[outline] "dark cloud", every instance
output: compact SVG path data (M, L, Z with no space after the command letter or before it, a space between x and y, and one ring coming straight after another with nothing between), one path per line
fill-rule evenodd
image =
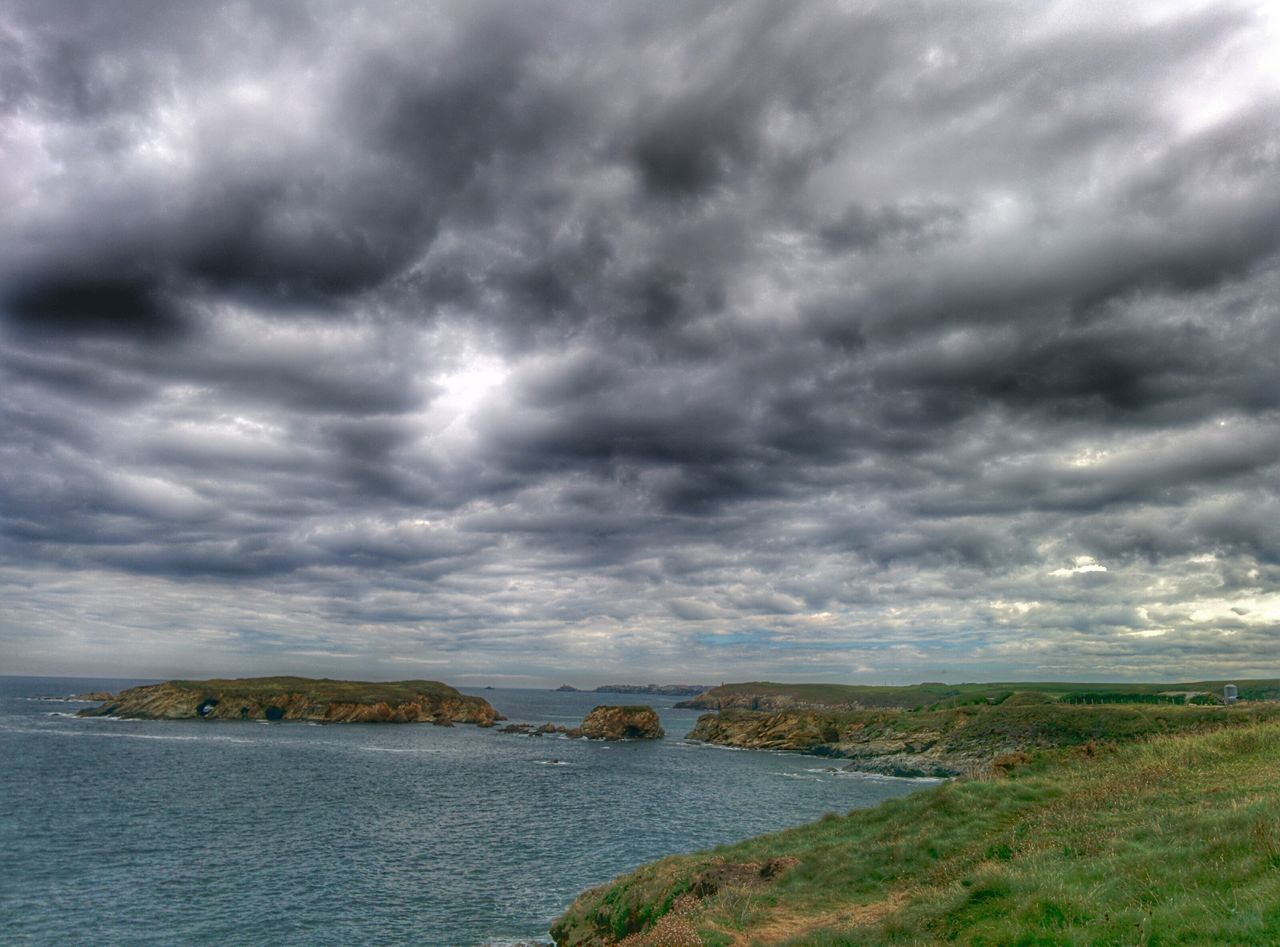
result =
M10 2L0 7L0 463L0 648L14 669L172 673L277 670L593 682L626 667L655 676L839 678L1189 676L1264 671L1280 613L1276 480L1280 469L1280 205L1272 14L1235 3L1200 9L898 5L844 10L748 2L655 7L620 4L111 4Z

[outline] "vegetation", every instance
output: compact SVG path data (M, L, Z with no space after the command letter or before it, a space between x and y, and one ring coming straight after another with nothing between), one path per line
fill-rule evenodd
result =
M425 680L413 680L390 682L371 682L318 679L290 676L252 678L197 680L175 680L166 682L174 686L195 691L218 693L225 699L248 698L291 693L304 694L313 700L358 704L392 703L406 701L422 694L443 697L455 697L460 695L455 688L440 682Z
M113 716L133 719L282 720L304 720L337 723L398 723L429 722L444 726L460 721L488 727L503 717L481 697L465 696L447 685L432 681L365 682L291 677L237 679L179 680L130 688L94 707L81 710L78 716Z
M609 944L629 935L628 947L708 944L865 945L988 944L1280 944L1280 715L1265 707L1249 714L1219 709L1217 729L1166 733L1131 742L1091 743L999 759L987 778L954 781L879 806L705 852L662 860L582 895L551 930L560 945ZM1136 706L1111 710L1190 721L1195 709ZM767 882L754 870L769 864L790 865ZM740 882L717 885L706 880L718 877Z
M900 686L749 682L718 685L689 703L708 709L724 706L776 706L788 701L808 706L915 709L933 706L957 706L972 703L997 702L1016 692L1035 692L1058 698L1076 699L1082 695L1106 696L1112 702L1144 695L1181 703L1195 693L1219 697L1225 684L1236 683L1242 700L1280 700L1280 679L1206 681L1183 683L1110 683L1024 682L943 684L934 682Z
M1016 750L1077 746L1087 743L1124 741L1154 735L1216 727L1229 717L1234 722L1280 715L1280 705L1258 702L1227 708L1220 705L1186 706L1152 703L1095 704L1058 702L1037 693L1016 694L997 704L984 703L915 711L891 710L795 710L771 712L731 709L701 716L689 738L713 744L746 748L791 750L854 759L905 753L930 753L944 764L938 775L966 774L976 765L986 766L995 755Z

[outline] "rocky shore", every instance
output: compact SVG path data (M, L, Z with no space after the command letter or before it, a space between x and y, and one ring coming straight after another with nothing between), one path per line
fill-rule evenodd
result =
M505 718L483 698L464 695L446 684L432 681L372 682L318 680L294 677L193 681L178 680L128 689L96 706L79 712L79 716L108 716L141 719L299 720L333 723L431 723L442 727L465 722L486 728Z
M936 725L915 728L909 733L896 732L890 721L845 719L829 712L792 710L772 713L741 710L731 710L701 716L687 739L723 746L801 752L846 760L843 769L901 777L950 777L974 772L990 764L995 757L1019 748L1013 741L973 747L955 736L951 730L965 723L955 719L936 721Z
M999 704L972 705L935 711L846 711L792 710L769 712L732 709L701 716L687 739L730 747L802 752L842 760L846 770L905 777L947 777L982 774L1034 751L1129 739L1181 729L1195 729L1215 725L1223 713L1244 714L1249 710L1184 706L1071 705L1057 702L1039 694L1015 694Z

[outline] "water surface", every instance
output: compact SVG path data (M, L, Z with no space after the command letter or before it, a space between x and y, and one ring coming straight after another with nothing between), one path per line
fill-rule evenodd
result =
M816 757L702 747L682 741L698 714L671 707L677 698L472 688L513 720L575 724L596 704L648 703L660 712L667 739L613 744L507 735L468 726L315 724L224 721L134 721L70 717L81 705L32 698L128 686L131 680L0 678L0 942L7 944L387 944L470 945L545 938L550 922L582 890L663 855L713 846L909 793L923 782L833 773Z

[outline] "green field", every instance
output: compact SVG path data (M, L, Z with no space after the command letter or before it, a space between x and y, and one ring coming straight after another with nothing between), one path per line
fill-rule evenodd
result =
M552 929L558 945L611 944L630 934L626 947L750 944L822 945L929 945L943 943L983 945L1280 944L1280 708L1268 707L1247 714L1219 711L1220 728L1198 729L1112 743L1089 743L1002 759L988 778L953 781L879 806L705 852L665 859L582 895ZM761 879L761 867L783 866L776 878Z
M1180 683L1018 682L971 683L952 684L935 683L895 686L761 682L724 683L702 694L694 701L710 710L712 703L724 700L747 706L752 702L791 701L811 706L912 709L940 705L944 706L1000 699L1016 692L1037 692L1057 698L1082 699L1108 703L1162 698L1171 702L1182 702L1188 694L1221 695L1224 684L1235 683L1239 689L1239 697L1244 700L1280 700L1280 679L1184 682Z

